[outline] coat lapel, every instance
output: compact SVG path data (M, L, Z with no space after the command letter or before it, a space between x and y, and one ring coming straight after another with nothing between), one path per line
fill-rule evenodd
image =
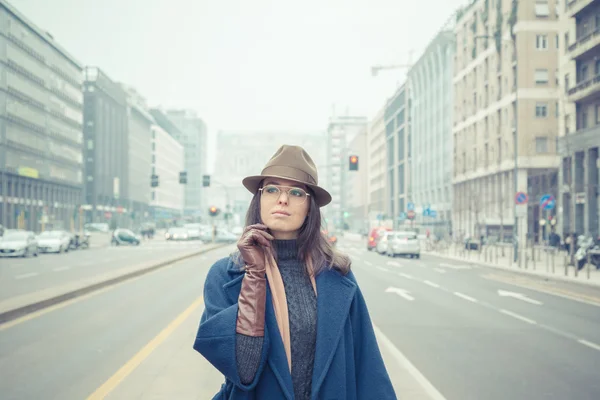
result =
M317 276L316 280L317 292L317 330L315 360L313 374L312 395L314 399L321 386L329 368L334 355L337 349L337 345L342 334L354 296L357 287L351 280L334 270L326 270Z

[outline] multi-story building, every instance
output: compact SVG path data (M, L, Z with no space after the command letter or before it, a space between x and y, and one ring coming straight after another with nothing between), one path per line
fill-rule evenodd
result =
M324 186L332 196L332 202L327 206L323 208L324 216L327 222L328 226L336 228L343 228L347 227L345 221L350 216L350 212L348 208L347 195L351 189L349 178L349 144L357 134L364 131L368 126L368 121L366 117L350 116L334 116L330 118L327 134L327 164L321 170L325 169L325 175L321 171L321 176L325 177ZM361 163L359 157L359 169Z
M324 133L318 132L268 131L264 132L257 131L253 132L218 132L216 147L216 160L214 173L211 177L211 187L209 191L210 204L227 211L227 204L233 216L233 224L243 224L248 206L252 196L243 186L241 182L244 177L251 175L258 175L280 146L284 144L301 146L307 151L318 168L319 176L319 182L323 183L326 166L326 151L323 145Z
M208 148L207 127L203 120L192 110L182 109L184 110L166 110L165 113L172 122L177 126L180 136L175 138L184 146L185 158L185 169L187 173L187 184L185 187L185 215L206 216L205 211L208 206L205 194L206 190L203 186L203 177L207 172L207 162Z
M368 208L368 201L369 197L368 188L368 169L369 171L367 140L367 135L368 127L359 132L349 143L348 152L351 156L357 156L359 161L358 171L349 171L348 175L349 189L346 194L347 198L348 215L345 220L350 230L356 232L365 232L369 229ZM362 159L362 166L360 162Z
M128 142L127 95L120 85L113 81L101 70L95 67L86 67L85 71L84 92L84 142L83 157L85 162L84 175L84 206L86 222L106 222L114 218L118 226L128 226L130 219L124 217L116 211L126 211L129 205Z
M481 235L500 236L505 240L510 240L517 210L514 204L515 192L521 191L529 193L529 205L519 209L519 243L525 243L526 238L536 238L540 215L539 202L542 195L556 192L558 158L556 154L557 116L557 43L558 25L554 1L530 0L525 1L499 0L494 1L476 0L458 13L455 31L456 47L454 70L454 119L453 123L454 171L453 231L458 234L477 236Z
M416 220L419 225L433 228L443 234L451 231L452 209L452 177L453 165L452 138L453 70L455 42L453 32L444 29L434 38L418 61L413 65L409 73L409 80L411 87L412 164L411 172L412 192L411 202L434 211L434 216L417 213Z
M152 175L158 177L158 187L151 187L151 199L150 203L151 207L150 213L155 221L170 220L181 217L183 213L185 192L184 185L179 182L180 172L184 170L184 148L178 141L165 130L158 125L151 126L152 136Z
M82 125L83 121L82 66L57 43L51 35L36 26L7 2L0 0L0 224L10 228L21 228L36 231L50 227L72 229L79 226L79 211L82 200L83 169L82 150L83 140Z
M560 90L561 108L559 150L562 160L560 170L560 192L559 203L562 207L562 214L558 219L560 233L590 234L596 238L600 233L599 169L600 123L600 0L574 0L566 3L561 13L560 23L561 27L560 37L562 46L560 67L562 88Z
M134 89L130 87L126 87L128 110L127 108L128 124L128 200L129 205L128 210L128 215L134 224L138 224L149 217L149 206L151 194L152 136L152 126L155 122L147 107L146 100ZM119 208L118 212L123 212Z
M408 85L402 84L386 104L384 115L387 160L387 191L388 215L395 227L408 222L407 218L408 204L411 198L410 175L411 151L411 119L410 115L411 103Z
M385 107L382 107L370 123L367 135L367 159L362 162L367 161L367 166L368 170L367 177L368 181L367 185L368 199L368 215L369 221L381 221L387 213L386 181L387 177L386 168L387 168L386 155L386 142L385 123L384 119L385 113Z

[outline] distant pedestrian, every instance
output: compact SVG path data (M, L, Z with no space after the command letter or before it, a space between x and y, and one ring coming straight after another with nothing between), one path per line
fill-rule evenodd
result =
M242 183L253 195L246 218L246 227L238 243L239 252L218 261L209 269L204 288L204 309L194 347L225 376L225 382L214 399L306 400L311 399L365 399L390 400L396 397L376 340L366 303L350 267L350 258L337 252L322 234L320 207L327 205L331 200L330 194L318 185L317 170L310 156L300 146L281 146L259 175L245 178Z

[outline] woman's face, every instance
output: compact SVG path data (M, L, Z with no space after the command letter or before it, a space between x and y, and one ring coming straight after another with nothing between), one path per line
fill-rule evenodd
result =
M263 181L260 202L260 210L262 222L268 227L272 234L277 239L295 239L308 214L310 202L307 192L307 188L303 185L289 180L276 178L268 178Z

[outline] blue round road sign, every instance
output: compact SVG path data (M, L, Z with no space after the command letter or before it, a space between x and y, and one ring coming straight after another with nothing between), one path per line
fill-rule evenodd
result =
M540 206L545 210L551 210L555 207L556 203L554 196L547 194L543 196L542 196L540 200Z
M528 196L526 193L522 192L517 192L515 196L515 203L518 204L526 204L528 201Z

